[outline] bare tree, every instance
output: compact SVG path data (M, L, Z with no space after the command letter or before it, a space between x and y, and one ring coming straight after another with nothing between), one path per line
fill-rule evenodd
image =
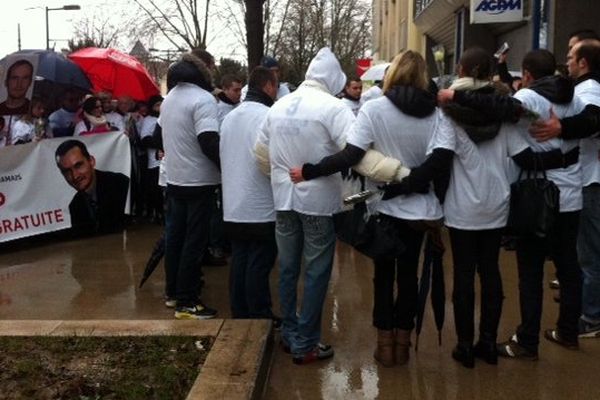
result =
M85 14L73 23L74 29L74 36L68 43L68 47L71 52L86 47L97 47L104 48L111 47L122 48L129 44L128 40L133 29L133 18L125 15L123 20L114 21L116 20L97 6L90 12Z
M133 0L143 12L145 18L140 22L149 29L160 32L167 40L177 48L183 43L191 49L196 48L206 49L208 30L208 23L210 8L210 0L205 0L200 2L197 0Z

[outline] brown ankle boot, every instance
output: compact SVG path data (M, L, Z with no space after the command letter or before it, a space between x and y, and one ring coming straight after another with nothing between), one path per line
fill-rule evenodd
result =
M409 349L411 345L410 339L412 330L397 329L395 337L395 360L398 365L402 365L407 363L409 359Z
M377 334L377 345L376 349L374 353L374 357L379 363L385 367L391 367L395 364L394 355L394 334L392 330L386 330L378 329Z

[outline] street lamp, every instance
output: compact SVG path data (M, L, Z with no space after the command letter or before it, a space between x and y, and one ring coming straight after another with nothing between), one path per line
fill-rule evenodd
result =
M81 9L80 5L74 4L70 5L65 5L61 7L55 8L53 8L45 7L46 29L46 49L50 51L49 43L50 45L49 32L49 11L64 10L79 10Z

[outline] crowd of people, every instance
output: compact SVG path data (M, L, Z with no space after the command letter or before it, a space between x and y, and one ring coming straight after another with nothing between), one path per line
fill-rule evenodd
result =
M200 260L209 255L224 258L215 248L231 253L229 295L232 317L270 319L281 332L281 346L297 365L333 357L333 346L321 342L321 319L335 253L336 233L332 215L342 211L343 172L351 168L366 177L366 186L384 192L368 206L391 226L406 248L402 253L374 258L373 325L377 330L374 358L386 368L408 362L417 306L417 271L425 234L447 226L453 259L453 303L457 343L451 356L465 367L474 368L476 357L494 366L500 357L537 360L541 325L544 262L548 256L554 262L560 293L557 325L542 332L547 341L576 350L582 337L600 337L600 142L593 135L600 130L600 40L593 31L581 31L571 35L565 74L559 73L555 56L547 50L532 50L522 59L520 78L508 75L504 55L497 64L485 50L475 47L463 51L457 67L457 77L448 89L438 89L428 76L425 59L417 51L403 51L392 60L383 80L361 96L362 82L357 78L347 78L334 54L325 47L312 59L300 86L292 91L280 81L277 61L269 56L250 72L245 88L240 77L224 76L218 91L213 85L214 58L206 51L193 50L168 68L168 95L135 106L125 97L115 106L106 93L86 98L77 113L78 100L67 93L62 108L50 115L48 131L64 137L66 128L81 135L123 130L146 161L144 178L149 208L159 216L163 208L159 180L165 188L165 303L178 319L209 319L218 312L202 302L203 280ZM511 184L518 179L519 171L546 177L560 189L558 217L545 237L517 233L516 242L521 323L505 341L497 340L504 296L498 258L510 211ZM44 114L44 106L33 100L29 117L21 119L15 144L41 138L35 120ZM279 266L278 292L281 314L274 312L269 277L277 258ZM475 276L482 282L478 336L475 325Z

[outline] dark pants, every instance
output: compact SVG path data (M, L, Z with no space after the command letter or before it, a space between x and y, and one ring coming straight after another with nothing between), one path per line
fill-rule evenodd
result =
M377 329L388 330L396 328L410 330L414 329L417 304L417 278L418 264L424 233L410 227L407 221L387 216L383 217L392 219L406 248L401 257L381 257L374 260L374 295L373 324ZM397 285L397 297L393 296L395 287Z
M206 190L190 196L179 197L175 194L169 192L167 200L166 243L165 253L166 273L166 297L175 297L178 306L191 306L197 304L200 292L201 269L198 261L206 250L208 243L208 230L210 215L211 201L214 197L210 191Z
M157 222L162 220L164 208L162 191L158 183L159 171L159 167L154 168L149 168L145 170L145 186L144 184L146 211L149 218L150 217L155 218Z
M531 236L517 238L517 258L519 277L519 285L521 316L521 324L517 329L518 340L521 345L531 351L537 353L543 300L543 281L544 273L543 269L546 255L550 255L555 265L557 278L560 282L560 303L557 327L560 336L569 341L577 341L578 335L578 322L581 312L582 290L582 278L576 250L576 246L579 218L579 212L560 212L556 225L546 240Z
M454 284L453 299L456 331L459 344L467 346L472 346L474 338L475 272L479 274L481 288L480 335L480 340L489 343L496 343L497 333L502 308L503 296L502 280L500 275L498 262L500 245L502 234L502 229L479 230L471 231L449 228L454 267Z
M233 318L273 318L269 278L270 273L274 265L277 254L277 248L273 231L273 236L271 240L232 240L232 250L229 294Z

